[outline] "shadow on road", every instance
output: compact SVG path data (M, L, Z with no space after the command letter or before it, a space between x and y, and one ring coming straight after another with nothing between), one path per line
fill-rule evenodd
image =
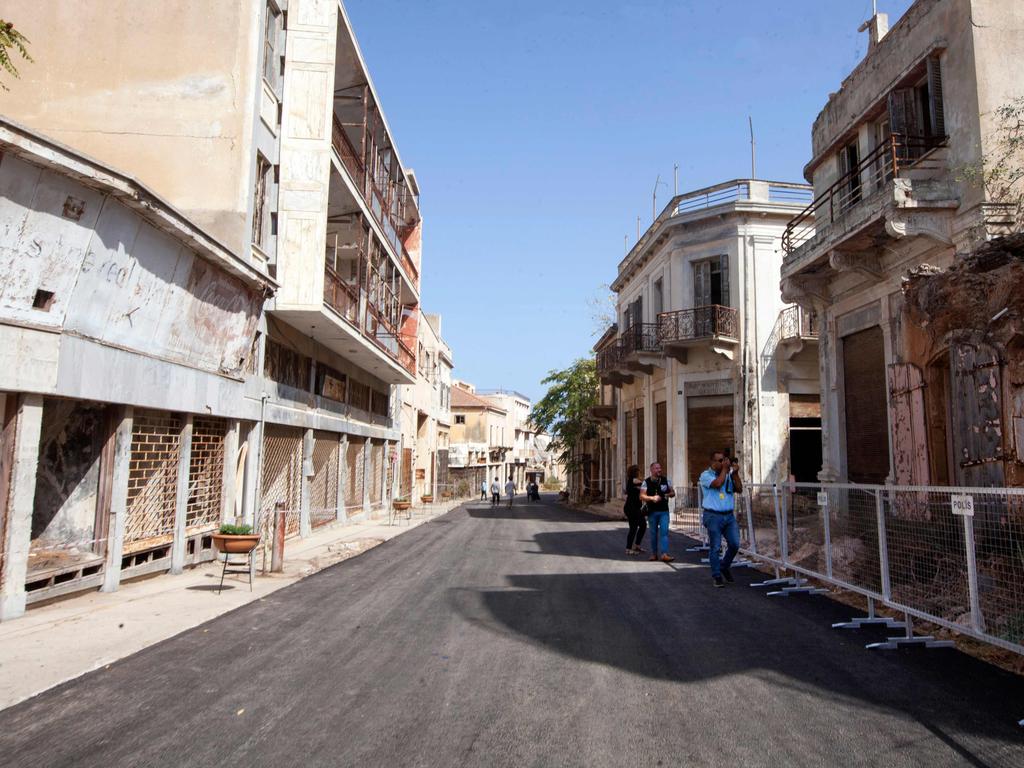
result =
M899 652L869 651L863 645L886 636L883 628L852 633L830 629L830 623L851 618L851 608L824 598L773 599L748 585L762 574L744 569L736 570L737 584L714 590L706 568L695 554L685 554L680 563L692 565L674 572L660 564L643 562L641 572L509 575L501 589L453 590L449 600L466 619L499 634L516 636L565 656L626 671L652 680L697 683L745 675L765 678L797 699L809 696L822 703L854 701L877 716L903 715L916 721L957 752L966 765L1024 765L1024 749L1006 748L1023 743L1017 721L1024 712L1024 683L1018 677L956 651L907 649ZM540 532L533 537L542 554L622 559L618 534L596 531ZM692 695L709 699L701 705L715 707L716 685L697 687ZM687 540L675 535L672 541L678 555Z
M523 503L515 503L511 508L504 504L498 506L468 505L467 510L470 517L481 519L510 520L538 520L550 522L567 522L576 523L599 522L608 522L607 520L584 512L579 512L560 506L555 506L538 503Z

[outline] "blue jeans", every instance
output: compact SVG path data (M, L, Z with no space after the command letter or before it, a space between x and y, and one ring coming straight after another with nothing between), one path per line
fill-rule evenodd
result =
M713 577L721 577L723 569L729 569L739 548L739 530L737 521L733 513L719 513L703 510L702 522L709 534L709 561ZM723 535L727 543L727 549L724 559L720 560L720 549Z
M668 550L669 511L665 510L652 512L648 514L648 520L651 536L651 547L653 556L659 556L667 554Z

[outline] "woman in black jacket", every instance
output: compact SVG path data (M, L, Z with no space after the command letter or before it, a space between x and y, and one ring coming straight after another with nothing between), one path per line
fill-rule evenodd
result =
M643 484L643 479L639 477L639 466L631 465L627 469L624 491L625 497L624 514L629 522L626 555L637 555L644 551L640 546L647 528L646 518L642 510L642 504L640 500L640 494Z

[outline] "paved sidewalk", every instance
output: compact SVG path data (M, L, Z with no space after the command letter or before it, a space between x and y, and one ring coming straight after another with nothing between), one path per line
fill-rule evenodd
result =
M261 575L257 572L251 593L245 574L226 576L223 594L216 591L221 572L221 562L215 561L192 568L177 576L161 574L125 583L114 593L90 592L29 610L22 618L0 624L0 710L59 684L106 665L265 596L336 563L370 549L462 504L454 502L416 511L412 520L401 519L389 527L387 518L317 528L309 538L286 540L284 573Z

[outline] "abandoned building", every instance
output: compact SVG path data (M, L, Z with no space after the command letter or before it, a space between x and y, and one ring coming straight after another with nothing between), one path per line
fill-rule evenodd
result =
M416 384L401 386L402 404L401 421L402 441L401 471L397 498L417 500L424 496L446 498L454 495L449 478L449 448L452 416L451 399L453 359L451 349L441 335L441 315L423 313L418 327L417 368Z
M746 477L761 483L790 477L813 478L820 466L816 327L810 314L783 303L776 281L781 261L781 241L787 222L811 200L808 186L743 178L675 196L620 263L611 288L617 295L618 322L595 345L602 395L600 416L615 425L615 433L601 440L586 475L619 487L625 466L636 463L644 468L657 459L678 485L693 484L707 466L710 450L723 450L740 459Z
M979 178L993 154L999 152L999 109L1024 95L1015 69L1005 65L1024 56L1024 35L1003 33L1003 29L1024 29L1024 5L976 0L917 0L890 30L885 14L876 14L867 25L871 40L866 56L830 98L811 129L813 155L804 172L814 186L814 201L786 226L781 282L785 300L797 302L819 319L824 481L912 484L1001 485L1008 476L1002 465L1012 449L1010 424L1022 411L1008 400L1000 382L1008 351L1016 344L1007 337L1000 351L986 335L989 304L953 290L964 274L956 261L1013 225L1011 206ZM942 290L951 303L941 321L920 268L927 263L931 271L951 270ZM961 302L980 314L972 323L954 322ZM907 286L917 306L909 307L901 283L909 273L916 273Z
M10 84L3 111L28 129L6 128L43 146L50 135L75 148L59 148L71 177L85 164L176 216L177 262L145 238L171 248L142 224L143 210L93 235L126 264L46 251L46 228L11 246L38 252L76 274L90 272L123 289L151 278L169 296L159 310L135 309L95 288L89 313L69 314L89 283L38 271L2 309L5 333L21 335L4 346L5 452L12 452L17 478L31 455L41 458L35 502L27 479L15 486L8 515L17 522L36 504L30 547L49 546L52 520L64 530L65 512L81 522L95 512L92 534L80 527L87 557L18 571L28 545L22 523L5 528L4 617L18 614L26 602L96 585L115 588L118 576L179 568L186 559L213 557L208 533L224 518L239 518L268 530L275 505L284 504L290 537L330 522L384 514L399 484L401 447L399 386L416 383L421 237L418 184L401 160L343 4L291 0L286 15L274 0L233 0L211 9L186 1L147 7L125 0L66 14L56 0L15 0L6 7L32 39L35 64ZM17 153L5 151L0 172L14 187L6 196L24 209L17 215L42 227L67 224L84 192L33 201L22 194L27 172ZM127 369L110 358L127 350L165 363ZM139 463L129 491L117 491L123 461ZM121 456L112 440L118 429L131 431L133 447ZM107 525L109 515L125 524L123 552L109 546L119 529ZM25 328L52 324L44 343L29 342ZM100 48L65 44L84 37L111 41ZM115 246L125 227L148 234ZM204 491L189 478L201 469L210 478ZM127 493L131 499L120 519L110 511ZM93 339L97 351L83 354L79 337ZM208 250L225 275L205 266Z

